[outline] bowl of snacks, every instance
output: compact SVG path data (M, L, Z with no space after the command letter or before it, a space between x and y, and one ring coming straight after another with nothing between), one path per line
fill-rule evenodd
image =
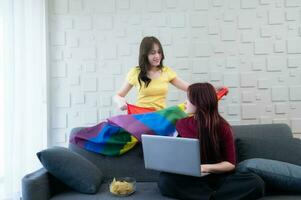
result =
M134 193L136 189L136 181L134 178L130 177L120 177L118 178L114 178L110 184L109 185L109 189L112 194L118 196L128 196Z

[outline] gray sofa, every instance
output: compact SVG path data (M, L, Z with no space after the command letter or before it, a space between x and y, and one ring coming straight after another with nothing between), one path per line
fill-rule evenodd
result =
M157 183L159 172L145 169L144 167L143 154L141 145L138 145L133 149L127 153L119 157L108 157L89 152L74 145L70 144L69 149L80 154L92 162L101 169L105 177L106 182L102 183L98 193L93 195L84 194L78 193L69 189L63 184L50 174L43 168L25 176L22 180L22 192L23 200L49 200L98 200L102 199L106 200L115 199L120 199L120 197L115 197L108 192L108 181L113 177L128 176L135 177L137 181L136 190L137 190L133 195L123 198L134 200L158 200L171 199L160 195L157 185ZM252 137L269 140L269 138L283 138L283 142L287 138L292 138L293 136L290 128L284 124L268 124L264 125L247 125L233 126L235 138ZM261 199L263 200L281 200L301 199L301 195L282 193L273 191ZM77 132L81 128L76 128L72 130L71 134ZM260 151L265 151L264 146ZM239 154L239 149L236 150Z

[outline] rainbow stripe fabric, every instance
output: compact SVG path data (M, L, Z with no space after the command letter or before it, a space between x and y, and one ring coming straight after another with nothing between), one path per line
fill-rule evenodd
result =
M141 138L141 134L147 134L167 136L171 136L174 134L176 121L179 119L187 117L187 115L184 111L184 104L179 104L179 105L170 107L162 110L148 113L140 114L120 115L109 118L108 120L100 123L95 126L82 129L71 137L69 142L90 151L109 156L116 156L121 155L133 148Z

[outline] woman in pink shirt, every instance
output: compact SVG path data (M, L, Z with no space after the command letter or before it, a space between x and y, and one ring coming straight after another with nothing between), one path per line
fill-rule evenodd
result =
M158 184L160 190L163 195L179 199L192 200L219 199L223 200L250 199L258 199L264 195L264 181L258 176L251 173L241 173L235 172L236 158L234 141L231 127L225 119L218 113L218 102L215 89L210 83L196 83L189 86L187 93L188 99L186 105L186 112L193 116L182 119L177 122L176 127L180 137L194 138L198 138L200 142L201 172L209 173L209 175L201 177L195 177L183 175L161 172Z

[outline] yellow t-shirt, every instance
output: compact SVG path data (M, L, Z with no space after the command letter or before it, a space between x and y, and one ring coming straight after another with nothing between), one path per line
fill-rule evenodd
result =
M141 90L139 84L138 77L140 70L138 67L135 67L131 68L127 75L127 80L131 85L136 86L136 87L138 91L138 95L136 105L139 106L143 107L154 108L158 110L165 108L166 104L166 98L168 90L168 86L169 82L175 78L177 76L175 72L170 68L166 66L165 65L162 69L161 75L159 77L152 79L147 88L145 88L144 83L145 82L141 81L141 86L142 84Z

